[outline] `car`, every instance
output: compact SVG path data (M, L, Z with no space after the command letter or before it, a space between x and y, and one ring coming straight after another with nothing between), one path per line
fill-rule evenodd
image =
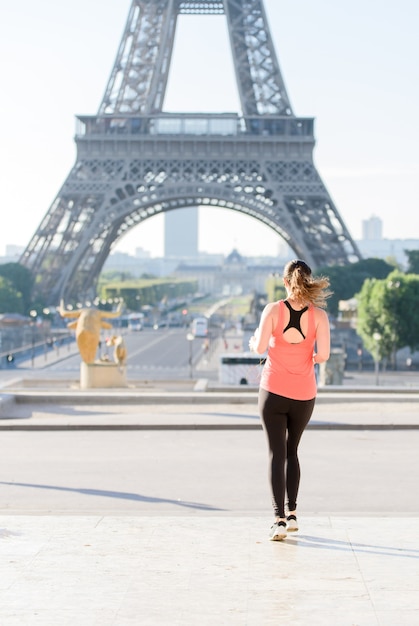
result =
M129 330L135 332L141 331L143 327L141 323L142 322L135 322L131 321L133 322L129 322L128 327Z
M205 317L197 317L192 321L191 328L192 335L195 337L206 337L208 334L208 319Z
M168 326L168 322L166 321L162 321L158 323L156 323L153 325L153 329L156 330L169 327Z

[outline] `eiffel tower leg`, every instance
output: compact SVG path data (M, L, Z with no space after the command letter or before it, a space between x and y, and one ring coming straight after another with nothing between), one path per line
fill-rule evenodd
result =
M229 30L232 53L242 110L245 116L251 116L268 114L273 115L292 115L289 99L284 84L272 40L262 0L225 0L225 9Z
M73 192L70 187L74 176L74 170L66 182L25 251L21 263L30 269L36 279L35 290L38 296L45 298L50 304L57 304L62 297L76 297L83 292L87 295L92 295L94 269L99 254L105 250L103 232L106 228L98 229L97 220L105 195L104 191L87 193ZM79 265L86 256L85 266L90 266L88 272Z
M278 201L278 209L279 221L286 230L285 238L292 249L314 267L324 266L332 264L345 264L359 260L360 254L321 179L311 159L303 160L288 160L275 162L269 161L265 162L265 173L267 179L275 190L273 195Z
M126 25L111 75L98 114L148 114L161 111L166 88L178 13L176 0L133 0Z

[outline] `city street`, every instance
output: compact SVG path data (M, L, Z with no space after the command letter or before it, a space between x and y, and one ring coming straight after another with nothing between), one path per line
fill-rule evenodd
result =
M203 338L187 339L188 329L184 328L163 328L155 330L149 327L139 332L131 332L123 329L123 337L128 351L127 377L131 379L146 378L158 379L162 377L175 380L191 378L195 372L195 368L204 358L204 342ZM69 346L62 347L58 350L42 351L33 360L29 355L26 360L20 359L13 365L0 370L0 381L24 375L28 376L37 371L42 370L42 377L55 376L59 371L62 376L73 377L79 377L81 359L76 343L72 342ZM98 359L103 358L113 361L113 347L106 345L105 339L108 335L103 335L101 345L98 351ZM214 361L207 376L217 377L218 361ZM216 331L210 336L209 347L209 355L217 342ZM205 369L205 363L201 363L201 369Z

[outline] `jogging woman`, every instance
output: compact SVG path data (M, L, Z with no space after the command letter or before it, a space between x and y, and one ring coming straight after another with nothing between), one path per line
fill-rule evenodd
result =
M298 492L300 480L300 468L297 451L300 440L313 412L317 390L314 365L327 361L330 353L330 331L328 318L324 308L331 293L328 289L329 281L326 277L314 277L309 266L303 260L292 260L284 268L283 279L287 295L286 299L267 304L262 313L259 326L249 342L249 348L260 355L268 351L260 382L258 405L270 451L270 476L275 520L270 533L270 540L281 541L291 532L298 530L296 513ZM284 509L287 496L287 515Z

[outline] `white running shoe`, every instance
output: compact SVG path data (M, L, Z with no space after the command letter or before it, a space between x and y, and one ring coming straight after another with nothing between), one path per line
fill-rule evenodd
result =
M270 535L270 540L273 541L281 541L286 538L287 534L287 531L285 522L281 521L282 522L275 522L271 528Z
M298 531L298 526L297 519L295 515L289 515L287 518L287 531L290 532L294 532Z

